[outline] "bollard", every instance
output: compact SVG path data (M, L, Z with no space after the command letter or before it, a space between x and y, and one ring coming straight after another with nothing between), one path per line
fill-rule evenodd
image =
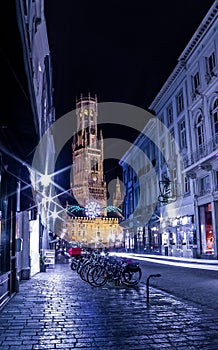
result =
M161 274L153 274L149 275L149 276L146 281L146 288L147 300L146 298L147 302L147 306L149 303L149 281L151 277L161 277Z

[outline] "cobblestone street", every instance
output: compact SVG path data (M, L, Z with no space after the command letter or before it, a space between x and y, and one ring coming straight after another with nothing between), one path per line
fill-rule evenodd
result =
M37 274L29 280L21 282L19 291L0 312L0 350L49 349L112 349L116 350L155 349L212 349L217 350L218 338L218 316L215 312L202 310L198 307L173 297L150 287L150 304L146 305L146 286L142 282L136 288L121 286L117 287L109 285L95 288L84 282L76 272L71 270L69 264L56 264L54 269L47 269L47 272Z

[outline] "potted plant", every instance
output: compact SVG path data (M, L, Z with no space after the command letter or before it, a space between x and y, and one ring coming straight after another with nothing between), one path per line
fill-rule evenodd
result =
M46 257L42 256L40 256L40 272L46 272Z

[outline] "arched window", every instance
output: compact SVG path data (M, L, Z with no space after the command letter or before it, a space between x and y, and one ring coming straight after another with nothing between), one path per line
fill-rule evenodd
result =
M213 102L211 114L212 118L212 128L214 135L217 135L218 133L218 98L216 98L214 102Z
M204 131L203 118L201 114L197 117L196 129L197 131L197 146L202 146L204 143Z

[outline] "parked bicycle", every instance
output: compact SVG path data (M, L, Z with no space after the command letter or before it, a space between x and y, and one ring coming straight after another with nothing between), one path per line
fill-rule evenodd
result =
M128 286L134 286L138 284L141 279L142 273L141 269L138 263L128 262L128 259L120 259L112 257L112 259L109 258L107 262L103 265L98 264L89 271L88 278L88 282L93 286L103 286L108 282L112 282L117 286L121 284L121 283Z
M137 285L140 281L142 276L142 271L138 262L133 262L126 258L121 258L102 253L97 250L86 254L85 254L79 258L72 258L71 265L71 269L76 271L84 281L95 287L99 287L104 285L107 283L112 283L116 286L123 284L129 286L133 286Z

